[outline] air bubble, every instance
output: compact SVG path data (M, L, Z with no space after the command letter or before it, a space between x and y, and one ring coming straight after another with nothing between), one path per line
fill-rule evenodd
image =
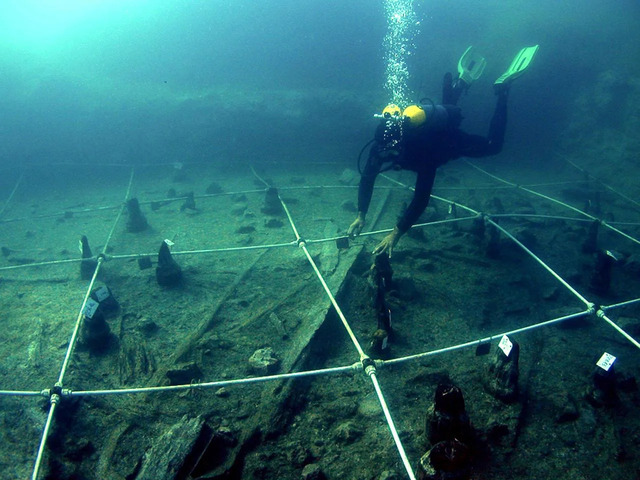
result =
M385 87L390 97L389 103L405 106L409 103L410 94L407 87L409 75L406 58L413 53L413 39L418 32L419 23L413 9L413 0L385 0L385 10L388 26L388 30L384 40L386 71Z

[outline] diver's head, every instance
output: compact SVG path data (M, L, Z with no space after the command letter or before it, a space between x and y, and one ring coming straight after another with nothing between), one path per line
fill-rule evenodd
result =
M390 119L400 119L402 114L402 111L398 105L394 104L389 104L383 109L382 114L382 118L389 120Z
M409 105L403 110L402 115L406 124L411 127L417 127L421 126L425 123L427 118L425 111L421 106L417 105Z
M424 109L417 105L411 105L402 110L397 104L389 104L383 109L381 114L374 116L383 120L377 135L377 139L381 148L377 154L384 158L392 158L400 156L402 149L402 144L405 130L419 127L425 124L427 119L427 115Z

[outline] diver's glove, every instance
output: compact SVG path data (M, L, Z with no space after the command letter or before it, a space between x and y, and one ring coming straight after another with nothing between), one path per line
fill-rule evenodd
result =
M391 258L393 249L399 240L402 234L396 225L391 233L386 236L375 248L372 252L375 256L384 252L388 252L389 259Z
M357 217L348 228L347 235L351 238L358 236L361 232L365 224L365 213L359 212Z

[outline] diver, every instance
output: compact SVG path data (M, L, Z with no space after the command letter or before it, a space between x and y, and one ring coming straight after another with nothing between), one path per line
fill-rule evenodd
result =
M507 71L495 81L494 86L497 102L487 137L468 134L459 128L462 118L461 109L456 105L459 98L482 73L486 65L485 59L476 52L472 46L468 48L458 62L458 77L454 80L450 73L444 74L442 104L437 106L433 102L407 106L403 111L399 106L391 104L384 108L382 115L375 115L382 120L375 133L365 168L361 172L358 194L358 215L348 229L348 236L353 237L361 234L372 196L375 180L379 173L393 169L411 170L417 174L413 198L391 233L378 244L372 253L376 255L386 252L391 256L393 249L403 234L410 229L427 207L434 182L437 168L454 159L465 157L475 158L496 155L502 150L507 120L507 99L511 83L524 72L531 62L538 49L538 45L522 49L516 56Z

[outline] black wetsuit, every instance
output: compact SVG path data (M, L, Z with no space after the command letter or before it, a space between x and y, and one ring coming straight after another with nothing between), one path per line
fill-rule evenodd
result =
M393 163L401 169L417 172L414 197L396 226L404 234L418 219L427 207L434 182L437 168L451 160L462 157L483 157L497 154L502 150L507 118L507 93L498 95L497 104L491 122L488 137L468 134L458 128L459 119L451 121L446 127L435 129L429 126L429 122L418 128L405 127L401 144L400 153ZM362 173L358 195L358 210L364 214L368 211L376 177L388 160L379 155L384 151L382 140L384 125L383 121L376 133L376 140L372 146L366 166Z

